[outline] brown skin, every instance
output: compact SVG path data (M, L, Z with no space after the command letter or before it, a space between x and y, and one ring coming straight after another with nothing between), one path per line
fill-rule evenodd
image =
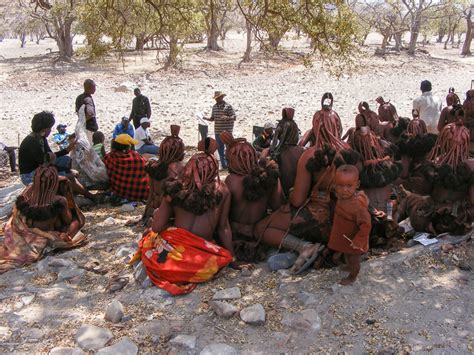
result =
M354 174L349 172L345 172L337 171L335 179L335 190L338 200L346 200L352 198L360 184L358 174ZM345 285L352 284L356 279L360 270L360 254L346 254L345 252L344 257L347 264L343 270L349 272L348 276L340 281L340 284ZM333 257L333 261L339 266L341 263L340 258L342 254L337 252ZM356 250L361 250L362 248L352 243L352 248Z
M155 210L160 207L163 197L162 191L162 187L164 180L158 181L154 179L150 178L150 191L145 210L143 217L143 221L147 227L151 227L153 219L153 215ZM168 175L167 179L172 179L176 178L181 175L184 166L182 162L173 162L168 165Z
M93 95L96 91L96 86L95 82L92 81L92 82L89 83L89 82L84 83L84 91L86 94Z
M376 208L385 212L386 212L386 206L385 208L386 203L390 198L392 194L392 189L391 185L387 185L383 187L367 188L362 189L369 199L371 205ZM383 205L383 207L380 206Z
M246 201L243 196L244 189L243 184L244 176L231 173L226 178L225 182L232 196L230 213L229 217L230 221L234 221L243 224L252 225L260 221L266 214L268 206L273 210L278 209L282 203L283 197L280 182L278 181L277 187L270 192L258 201Z
M153 217L152 230L155 232L160 233L171 226L171 217L174 217L174 226L184 229L206 240L213 242L215 233L219 236L220 244L234 256L234 252L232 242L232 233L228 217L229 216L231 201L231 193L224 182L216 181L217 190L221 192L222 198L218 206L208 211L201 215L197 215L180 208L171 205L171 198L168 196L163 199L161 205L154 213ZM230 267L240 268L244 265L233 262Z

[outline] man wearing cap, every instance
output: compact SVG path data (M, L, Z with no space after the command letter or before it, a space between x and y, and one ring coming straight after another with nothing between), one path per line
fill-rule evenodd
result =
M253 142L253 146L257 152L261 152L263 149L271 147L270 146L270 144L273 138L274 125L272 123L268 122L264 124L264 129L262 132Z
M220 91L216 91L213 98L215 99L216 103L213 107L211 117L209 118L204 117L204 119L214 122L214 128L216 141L218 145L218 151L222 168L225 169L227 168L227 164L225 156L225 146L220 138L220 134L224 131L231 133L233 132L234 123L236 119L236 115L231 105L224 101L225 94Z
M95 105L92 96L96 90L96 86L95 82L91 79L86 79L84 82L84 92L77 97L75 103L75 112L77 113L82 105L85 105L86 124L86 128L90 142L92 142L92 133L98 130L98 126L96 116Z
M113 135L113 139L115 139L118 135L123 134L127 134L131 137L134 137L135 131L133 125L130 124L130 120L128 116L123 116L121 122L117 124L114 130Z
M140 122L141 118L145 117L150 119L151 115L151 106L148 98L142 94L139 88L135 88L134 93L135 97L132 102L132 110L129 118L133 121L133 124L136 130L140 126Z
M437 128L437 124L441 113L442 106L442 102L440 98L432 94L432 85L430 81L426 80L421 82L420 88L422 92L422 95L413 100L413 109L418 110L420 119L422 119L426 124L429 133L438 134Z
M158 155L159 147L154 144L151 137L149 130L150 125L150 121L147 117L143 117L140 121L140 127L137 128L135 132L134 138L137 142L135 145L135 149L138 153L143 154L147 154Z
M54 143L55 143L59 146L60 150L65 149L67 148L69 144L68 139L70 135L66 132L66 130L67 126L64 124L60 124L56 127L58 132L54 134L52 138Z
M146 160L136 152L130 149L134 145L140 143L127 134L120 134L112 141L111 150L104 158L104 163L106 167L111 189L114 195L120 198L135 201L144 200L148 198L149 190L149 179L145 170Z

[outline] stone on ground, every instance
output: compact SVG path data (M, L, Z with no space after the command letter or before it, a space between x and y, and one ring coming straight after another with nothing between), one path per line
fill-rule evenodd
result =
M282 324L288 327L293 329L318 331L321 326L321 322L320 318L317 313L315 309L306 309L299 312L285 315L282 320Z
M239 353L235 348L224 343L214 343L206 346L200 353L200 355L235 355Z
M52 349L51 349L49 353L49 355L85 355L86 353L82 350L80 348L64 347L56 347Z
M84 350L96 350L100 349L106 345L113 337L112 333L107 329L101 328L93 325L87 324L83 324L76 334L75 339L76 343Z
M245 308L240 311L240 317L245 323L255 325L261 325L265 323L265 311L264 307L260 304L256 304Z
M124 315L124 309L122 304L117 300L113 300L108 306L104 318L112 323L116 324L120 322Z
M238 308L231 304L227 302L219 301L210 301L209 303L210 307L214 310L217 315L225 318L229 318L231 317L238 312Z
M196 340L196 336L179 334L181 335L178 335L169 342L172 344L177 345L185 347L189 349L193 349L195 348Z
M224 289L219 291L215 293L212 299L215 300L221 300L240 299L241 297L241 293L239 288L237 287L231 287L233 288Z
M137 345L132 342L128 337L124 337L120 339L120 341L111 346L100 349L96 354L99 355L134 355L138 354L138 349Z

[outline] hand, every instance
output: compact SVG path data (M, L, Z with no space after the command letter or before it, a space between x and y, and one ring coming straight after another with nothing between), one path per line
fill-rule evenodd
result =
M240 270L244 269L253 270L255 269L255 266L253 264L246 262L242 261L236 262L238 261L234 261L229 264L229 265L232 269L236 270Z
M54 164L56 159L56 155L54 153L50 152L48 152L48 161L50 164Z

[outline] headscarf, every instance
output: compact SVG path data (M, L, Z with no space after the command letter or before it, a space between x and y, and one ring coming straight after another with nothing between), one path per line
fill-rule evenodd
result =
M249 175L258 167L257 159L257 155L255 150L251 144L247 142L245 138L239 138L235 139L230 132L225 131L220 134L221 139L227 147L226 154L226 158L228 162L229 172L241 175Z

